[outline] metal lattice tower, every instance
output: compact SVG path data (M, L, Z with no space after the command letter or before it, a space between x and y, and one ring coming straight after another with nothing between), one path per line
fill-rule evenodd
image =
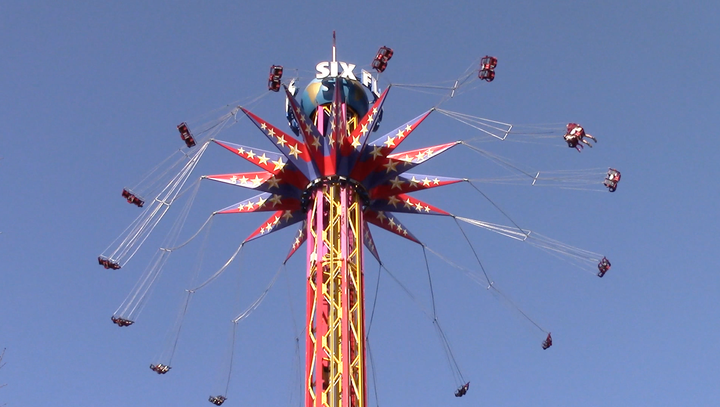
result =
M362 258L362 205L354 186L336 176L325 182L314 191L313 207L308 213L307 230L308 244L306 368L306 406L349 407L366 406L365 369L364 281Z

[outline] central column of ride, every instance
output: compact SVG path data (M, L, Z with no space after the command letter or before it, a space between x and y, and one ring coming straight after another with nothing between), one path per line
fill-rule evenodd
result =
M362 205L355 187L341 177L329 177L316 186L307 219L308 252L307 268L306 389L306 407L366 407L366 397L364 297L364 280L362 264Z

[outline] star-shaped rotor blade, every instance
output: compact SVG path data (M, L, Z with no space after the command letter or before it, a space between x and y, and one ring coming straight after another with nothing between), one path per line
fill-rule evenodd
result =
M466 181L465 179L419 174L405 173L395 177L380 185L372 189L369 194L371 199L378 198L382 198L403 193L408 193L420 190L429 189Z
M445 211L406 194L400 194L398 195L392 195L386 198L377 199L372 201L369 207L371 209L378 212L400 212L409 213L430 215L451 216L451 214Z
M276 211L295 211L301 209L301 202L298 198L285 197L279 194L267 193L263 193L227 207L216 212L218 214L241 213Z
M421 242L406 228L405 228L397 218L391 214L383 211L377 211L370 209L365 209L364 216L366 221L386 230L416 243L421 244Z
M248 117L265 135L285 157L286 159L297 167L307 179L315 179L318 175L315 165L305 143L282 131L254 114L246 109L240 108ZM284 165L282 162L277 165Z
M290 210L281 210L276 212L271 216L258 228L250 235L245 239L243 243L262 237L279 230L296 223L300 222L305 219L305 213L301 210L292 211Z

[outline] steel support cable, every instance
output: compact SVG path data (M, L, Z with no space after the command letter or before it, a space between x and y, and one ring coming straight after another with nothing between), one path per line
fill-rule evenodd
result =
M184 242L179 245L169 248L162 248L160 249L168 252L172 252L181 248L185 246L195 239L200 233L200 232L204 230L206 226L210 225L212 220L213 220L216 213L212 213L206 220L200 228L189 238ZM210 229L211 225L207 228Z
M379 262L378 275L375 288L375 292L369 320L366 333L366 337L369 335L372 325L374 318L377 301L378 300L379 288L381 273L383 265Z
M229 366L226 385L225 386L225 390L223 394L224 397L227 397L228 392L233 370L234 361L234 357L236 338L236 332L238 325L237 323L233 323L232 337L231 344L230 357Z
M158 270L160 270L166 256L166 252L157 251L153 258L131 291L115 312L114 315L120 315L129 319L135 314L139 306L144 300L150 288L158 276Z
M136 191L141 194L152 191L153 187L174 168L180 163L188 157L180 150L176 150L158 164L143 175L140 180L133 187L133 191ZM181 155L174 162L159 174L155 175L169 161L178 154Z
M542 331L547 333L547 331L538 324L511 299L511 298L498 288L496 283L492 280L486 287L484 281L471 270L456 263L431 248L426 246L426 249L432 253L447 264L461 271L472 280L476 282L478 285L485 286L487 290L493 289L493 294L497 294L509 304L513 308L532 324L537 327Z
M375 365L373 355L371 349L370 340L368 336L366 336L366 343L368 358L370 365L370 369L372 378L373 386L373 390L375 397L376 406L380 407L379 406L378 388L377 383L377 377Z
M283 268L282 264L276 272L273 278L269 284L256 300L245 310L232 320L232 322L237 324L240 321L248 317L254 310L258 308L265 298L270 290L274 285L278 278Z
M455 216L454 218L477 227L485 229L516 240L525 242L530 245L545 251L554 256L564 261L567 261L576 266L587 271L587 267L596 265L602 256L597 253L575 247L544 236L536 232L528 230L523 230L523 233L518 232L515 228L472 219ZM575 263L569 260L574 260L581 263Z
M426 317L431 321L433 320L433 316L430 313L425 307L412 293L408 288L403 285L398 278L394 276L392 272L383 265L382 264L381 268L387 272L387 273L400 287L408 296L419 308Z
M123 312L133 315L139 313L139 307L144 303L154 284L161 274L169 258L170 251L162 248L160 248L136 286L126 301ZM199 182L196 187L194 193L183 208L165 240L164 246L175 244L189 213L193 203L199 187Z
M443 347L447 359L450 365L454 380L455 380L457 386L459 377L463 384L464 383L462 374L455 358L448 340L439 323L436 310L436 304L434 290L428 261L425 246L422 246L424 259L425 262L428 279L432 302L433 316L432 321Z
M223 395L227 396L232 375L234 360L234 355L236 340L236 333L239 322L249 316L263 301L269 291L277 280L284 267L281 264L270 283L255 301L243 312L232 320L233 325L231 347L230 356L230 360L225 391ZM196 289L187 292L195 292L197 288Z
M604 179L605 171L601 171L597 169L592 169L578 170L575 169L571 170L538 171L532 179L531 185L535 187L556 187L562 189L576 190L603 191L599 189L582 188L582 186L595 185L601 185L599 181ZM514 185L512 184L526 184L527 179L527 175L523 174L514 174L505 176L490 178L481 178L469 179L470 182L477 182Z
M293 364L293 376L296 382L290 386L290 405L292 405L292 401L295 399L297 391L302 387L303 377L302 379L303 372L301 363L299 343L300 339L300 331L295 316L295 308L292 299L292 292L285 262L283 262L285 279L286 282L288 307L290 311L291 319L295 341L295 348ZM298 402L300 406L304 401L300 393L298 396Z
M176 328L175 332L174 339L168 361L169 361L169 365L172 365L172 361L178 344L182 329L192 295L193 293L187 292L183 306L176 322Z
M486 199L490 203L512 223L521 233L525 234L525 232L507 213L500 207L475 185L472 182L468 181L468 183ZM456 219L457 226L460 227L460 226Z
M437 108L436 111L448 117L484 133L497 139L504 141L510 133L513 127L512 124L502 122L461 113ZM487 128L498 131L504 135L501 136L496 134L486 129ZM496 125L502 125L506 127L500 127Z
M483 273L489 286L492 286L492 282L487 273L475 249L471 243L467 235L464 230L460 225L457 219L454 217L455 222L469 246L470 246L471 250Z
M225 264L209 278L197 287L188 290L188 291L195 292L204 287L221 275L234 260L244 245L246 243L242 242L238 247L231 257L227 260Z
M455 220L459 220L477 227L483 228L492 232L517 240L522 241L526 240L535 232L522 230L522 232L518 232L515 227L511 227L503 225L457 216L453 216Z
M499 164L513 169L523 174L534 180L535 176L521 169L507 160L497 155L488 152L470 144L466 141L461 141L461 144L480 154L493 161Z
M450 345L449 341L440 324L438 318L433 322L438 336L442 343L444 350L445 355L452 372L456 387L462 385L466 383L465 379L462 373L453 351Z
M167 212L170 206L179 193L205 151L209 143L205 143L202 147L183 168L182 170L173 180L153 201L143 213L136 220L131 226L130 231L116 250L111 253L108 257L118 261L124 258L124 263L129 262Z

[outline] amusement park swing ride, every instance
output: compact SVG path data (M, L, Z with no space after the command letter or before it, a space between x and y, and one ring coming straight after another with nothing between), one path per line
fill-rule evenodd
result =
M368 405L368 352L366 340L365 253L383 266L369 224L421 246L427 263L426 250L444 258L424 244L396 215L417 214L446 217L520 241L565 258L579 267L589 268L602 278L612 266L606 257L556 241L520 227L510 218L510 226L457 216L416 197L411 193L465 182L489 200L471 179L412 173L413 168L460 145L514 171L512 175L496 180L501 183L526 182L536 185L547 183L574 188L603 186L614 193L620 180L619 170L528 173L465 139L406 151L395 151L435 111L501 141L522 133L513 125L439 108L439 104L377 138L371 136L379 130L385 101L393 84L380 91L379 80L395 51L386 46L380 48L370 66L376 73L362 70L356 74L355 65L337 60L334 41L331 61L317 63L315 76L298 98L297 78L283 82L283 66L271 65L267 90L284 94L289 128L274 125L242 106L233 107L227 114L194 132L185 121L176 127L186 147L159 183L122 189L122 197L143 212L97 259L105 269L121 270L135 255L176 201L193 187L185 186L209 145L217 145L256 167L258 171L201 176L205 179L258 191L257 195L214 212L201 228L185 242L178 244L179 228L174 228L130 294L110 319L120 328L133 325L172 253L192 241L215 215L266 212L271 215L243 241L229 260L203 283L187 291L185 311L191 296L221 275L247 243L295 224L298 229L285 262L305 243L306 247L306 288L304 389L305 406L359 407ZM272 151L218 139L217 135L244 115L276 149ZM447 100L471 83L494 81L498 59L486 55L475 68L445 90ZM578 151L596 139L575 122L548 131ZM467 235L462 232L474 255L487 288L505 296L493 285ZM464 397L471 388L455 364L456 380L455 397ZM247 310L232 321L235 325L258 307L278 276ZM171 370L172 354L168 360L149 365L152 371L163 376ZM431 317L447 352L451 348L435 314ZM208 402L219 406L227 401L227 387L225 393L211 395ZM552 347L552 335L530 320L543 331L542 350Z

